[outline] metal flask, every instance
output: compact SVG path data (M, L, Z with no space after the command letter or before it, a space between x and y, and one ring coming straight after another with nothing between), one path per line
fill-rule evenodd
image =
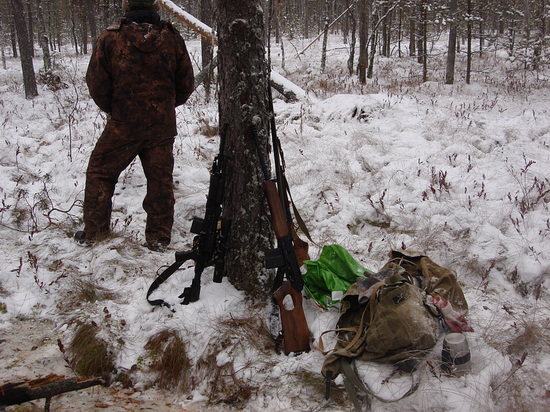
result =
M450 333L445 337L442 352L442 368L443 372L455 376L461 376L465 374L470 370L471 364L471 356L468 342L464 334L458 333Z

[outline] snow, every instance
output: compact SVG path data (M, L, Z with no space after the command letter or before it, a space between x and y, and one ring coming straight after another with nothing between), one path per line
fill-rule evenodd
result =
M548 297L550 257L549 226L550 125L548 68L539 73L525 72L501 53L487 53L483 60L476 59L472 85L463 82L460 62L455 85L444 85L439 71L430 72L430 82L420 83L421 67L408 58L376 59L375 78L362 85L346 71L347 52L338 36L330 36L327 73L320 73L320 43L315 44L301 58L281 64L278 45L272 44L273 69L300 98L296 103L275 99L276 122L286 161L286 172L295 202L316 243L310 245L311 258L316 260L324 244L342 244L362 266L376 271L386 262L389 250L405 248L425 253L437 263L456 271L470 308L467 318L476 331L468 334L472 359L472 372L458 379L441 375L437 366L442 338L419 373L422 385L410 398L390 405L373 400L373 411L411 410L484 411L512 410L518 401L533 411L544 411L549 392ZM339 313L334 309L324 311L308 299L303 303L312 338L312 351L293 357L260 347L261 338L246 327L259 320L269 323L269 308L253 306L226 280L213 284L211 267L203 274L200 300L187 306L179 306L177 297L193 278L193 267L187 264L154 293L174 304L174 311L149 306L146 291L158 272L174 261L173 251L190 249L194 235L189 233L192 217L203 215L212 161L218 150L218 140L203 131L217 123L217 101L206 102L202 87L177 111L179 133L175 146L176 216L170 253L158 254L143 248L145 216L141 207L146 182L138 160L120 176L114 199L113 236L89 249L76 246L71 237L80 227L86 163L106 120L91 100L83 80L89 56L75 56L70 49L54 55L57 72L67 87L53 92L41 83L37 99L25 101L19 61L8 57L6 70L0 69L0 198L0 302L6 306L0 313L0 369L3 383L55 373L73 376L57 345L58 338L67 348L78 322L96 322L115 355L118 371L129 374L134 385L124 389L120 383L53 397L53 410L95 410L96 404L107 404L112 411L153 409L163 411L240 409L250 411L317 410L338 411L352 408L345 394L325 402L318 337L335 326ZM226 388L236 387L229 374L251 391L247 399L224 404L226 394L211 388L215 375L196 370L194 388L187 391L157 389L144 346L152 335L167 328L180 334L193 365L212 359ZM387 365L360 364L372 387L393 398L411 384L408 375L391 377ZM522 354L511 345L534 329L535 340L524 342L527 357L519 370L512 367ZM101 298L88 302L76 296L83 283L94 285ZM200 60L200 40L189 40L187 45L196 62ZM334 346L334 333L323 335L326 350ZM301 49L308 41L292 40L295 49ZM444 67L433 59L429 67ZM43 65L37 56L35 70ZM343 389L341 376L335 382Z

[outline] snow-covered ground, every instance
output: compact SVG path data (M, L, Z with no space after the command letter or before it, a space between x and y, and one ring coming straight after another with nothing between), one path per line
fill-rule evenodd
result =
M464 83L462 57L457 66L456 85L444 85L444 55L429 60L430 81L421 83L422 67L411 58L376 59L375 78L360 86L357 77L346 74L347 47L338 36L330 36L326 74L320 74L320 41L299 57L295 54L311 40L284 40L284 65L280 45L272 44L273 69L308 93L295 103L275 99L276 119L292 195L316 243L309 246L314 261L324 245L341 244L365 267L375 271L385 264L389 250L402 248L423 252L438 264L456 271L471 309L466 318L476 331L468 334L473 361L472 372L461 378L446 378L438 369L441 341L421 371L421 388L408 399L390 405L373 401L373 411L459 411L548 410L550 391L549 273L550 259L550 108L550 71L525 71L501 52L489 51L475 60L471 86ZM40 83L38 98L25 101L19 60L7 59L7 70L0 69L0 248L0 384L55 373L74 377L57 342L68 348L78 325L94 322L113 354L121 382L53 397L52 410L240 410L253 411L351 410L340 377L332 400L324 401L324 382L320 372L324 357L317 348L320 334L335 327L339 311L319 309L311 300L305 300L305 310L312 337L312 351L294 358L275 351L260 322L269 322L268 309L249 306L243 295L227 282L213 283L210 268L204 274L200 301L187 306L176 305L175 312L150 306L144 296L158 269L173 262L174 253L158 254L143 248L145 178L138 160L121 175L114 199L113 237L86 249L76 246L71 237L81 226L81 206L88 158L106 120L90 99L83 79L89 56L75 56L70 48L55 56L56 70L66 88L54 91ZM211 163L218 150L218 138L210 133L217 125L217 101L207 101L201 86L185 106L178 108L178 135L175 146L176 219L170 252L189 249L193 235L189 233L192 216L203 216ZM192 368L180 385L190 389L161 390L153 384L150 353L144 348L152 336L168 329L183 340ZM409 376L392 376L388 366L362 365L370 383L385 396L395 396L409 386ZM171 277L162 290L173 302L194 275L190 267ZM200 41L187 41L195 64L200 61ZM34 410L32 403L6 410ZM35 70L43 66L40 58L35 59ZM38 411L44 402L34 401Z

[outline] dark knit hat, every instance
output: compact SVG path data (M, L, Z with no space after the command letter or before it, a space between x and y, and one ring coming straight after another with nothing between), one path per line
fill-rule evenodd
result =
M161 8L158 0L122 0L122 7L123 11L128 12L132 10L151 9L157 11Z
M155 1L156 0L128 0L129 5L134 8L148 8L152 6Z

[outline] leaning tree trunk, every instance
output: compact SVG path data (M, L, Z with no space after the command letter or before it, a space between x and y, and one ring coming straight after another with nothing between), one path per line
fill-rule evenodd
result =
M264 179L251 129L252 122L256 125L262 149L269 167L267 144L269 119L267 101L269 82L269 73L265 57L263 13L260 4L260 0L218 0L218 30L219 38L218 59L219 81L219 116L220 128L228 124L225 153L231 156L228 167L224 203L224 217L231 220L231 230L228 241L229 250L226 256L226 267L229 281L237 288L244 291L251 297L267 301L271 286L273 273L264 268L264 259L265 251L272 246L273 237L262 185Z
M11 0L13 8L14 17L18 40L23 76L25 92L25 96L28 100L38 96L37 86L32 57L31 46L28 35L28 33L23 10L23 5L21 0Z

